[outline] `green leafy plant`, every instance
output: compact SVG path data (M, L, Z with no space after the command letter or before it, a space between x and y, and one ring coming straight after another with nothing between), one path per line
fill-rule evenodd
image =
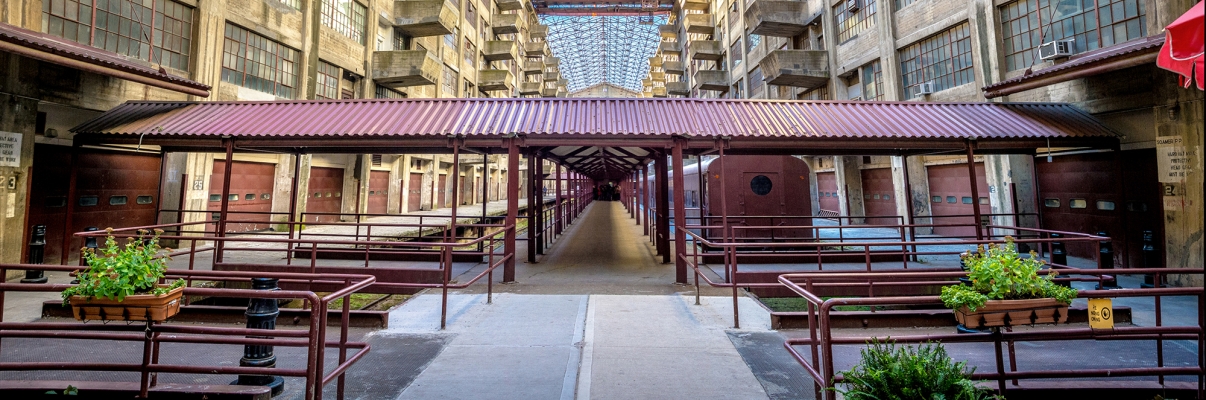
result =
M124 245L120 245L112 235L112 228L107 228L108 235L103 246L98 249L82 248L82 254L89 269L75 273L80 284L62 291L64 305L68 304L71 296L96 297L119 301L123 301L125 297L136 294L147 294L162 295L185 284L185 280L178 280L167 286L159 286L158 282L163 279L170 257L158 255L161 250L171 251L171 249L160 249L158 236L163 232L157 229L153 235L144 230L139 230L137 237L128 239Z
M1051 269L1044 275L1041 270L1046 261L1038 258L1036 253L1032 251L1029 258L1024 258L1019 255L1013 238L1007 236L1004 244L990 244L986 249L979 245L976 254L964 253L962 259L968 270L968 277L972 286L959 285L943 287L940 296L944 304L951 309L959 309L965 306L972 312L981 307L989 300L1011 300L1045 298L1052 298L1064 304L1070 304L1077 295L1076 289L1056 285L1052 280L1058 273Z
M974 372L974 368L968 369L965 362L953 362L940 343L927 343L917 346L898 346L889 338L884 341L872 340L861 352L861 361L850 370L843 372L844 381L841 385L844 389L835 389L849 400L976 400L997 398L988 390L979 388L967 377Z

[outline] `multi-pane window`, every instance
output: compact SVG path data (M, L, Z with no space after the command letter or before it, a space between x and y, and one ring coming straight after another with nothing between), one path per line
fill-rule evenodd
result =
M318 65L317 73L316 98L323 99L338 99L338 94L339 80L340 72L339 68L326 62L320 61Z
M466 66L476 68L476 56L478 52L476 46L470 41L466 37L465 42L463 58Z
M915 2L917 0L895 0L895 10L899 10Z
M737 70L737 67L742 63L744 51L741 51L739 40L730 46L729 53L730 58L731 62L732 70Z
M458 81L458 74L449 66L445 65L444 67L442 83L442 90L446 97L456 97L456 84Z
M798 100L831 100L830 95L829 97L828 87L821 87L819 88L803 92L800 93L796 96Z
M223 54L222 81L273 94L280 97L293 98L297 82L296 66L299 60L299 52L238 26L227 23L225 27L225 36Z
M380 99L388 99L407 98L407 95L404 93L387 87L381 86L375 86L375 98Z
M352 0L322 0L321 19L324 25L356 41L361 44L365 44L366 31L367 27L366 22L367 7Z
M444 45L449 49L446 51L455 51L456 47L456 39L459 33L459 29L454 27L452 33L447 35L443 36L444 40L443 41Z
M47 33L80 43L123 55L182 70L189 70L193 17L193 8L168 0L43 0L42 25Z
M851 39L873 25L876 8L876 0L845 0L837 5L834 9L835 21L838 34L838 42L841 43ZM851 4L856 4L856 7L851 8Z
M766 85L763 81L763 74L760 67L756 67L748 73L749 90L749 98L755 98L762 93Z
M464 14L465 20L468 23L472 26L477 22L477 10L475 6L472 1L467 2L467 6Z
M1107 47L1146 36L1145 0L1018 0L1000 7L1006 67L1010 71L1028 68L1034 64L1038 56L1038 48L1042 43L1068 39L1072 39L1075 52L1082 52Z
M728 10L729 19L734 26L740 19L740 11L739 0L732 0L729 5ZM723 22L722 24L717 25L720 26L724 26Z
M969 23L965 22L900 50L901 70L905 98L916 97L920 84L933 82L935 92L973 82L974 78L973 74Z
M744 97L743 80L739 79L732 85L732 89L730 93L730 98L739 99Z
M881 68L879 60L877 60L860 68L863 97L866 100L883 100L883 82Z
M746 37L746 53L751 52L760 42L761 44L762 36L760 35L751 34Z
M412 41L410 37L407 36L396 30L394 30L392 39L393 45L393 50L407 50L411 49L411 45Z

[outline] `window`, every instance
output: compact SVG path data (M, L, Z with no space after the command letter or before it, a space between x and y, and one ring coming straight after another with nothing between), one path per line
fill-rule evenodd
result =
M260 199L263 200L270 200L271 198L271 194L267 193L264 193L260 195Z
M746 37L746 52L752 52L755 47L762 41L762 36L760 35L751 34Z
M447 95L447 97L456 97L456 86L455 84L458 80L458 75L450 66L444 65L442 84L443 93Z
M760 67L756 67L749 72L749 98L755 98L760 95L761 95L766 85L763 81L763 75Z
M251 201L256 200L257 196L254 194L250 193L245 195L244 200L249 201Z
M860 33L872 26L876 9L876 0L847 0L840 3L835 7L834 11L836 27L838 32L838 42L842 43L854 38ZM855 11L851 12L849 6L850 2L856 2L860 3L861 7L857 7Z
M1038 48L1042 43L1072 38L1075 52L1082 52L1107 47L1146 36L1145 0L1097 0L1095 5L1094 0L1019 0L999 7L1006 67L1010 71L1028 68L1036 62Z
M476 46L467 38L465 39L464 54L463 54L465 65L473 68L477 68L477 65L475 64L476 56L478 52Z
M1059 208L1061 204L1060 199L1054 198L1049 198L1044 200L1044 206L1048 208Z
M1147 212L1148 208L1146 203L1133 201L1127 203L1127 210L1133 212Z
M1070 199L1069 204L1070 209L1083 209L1087 208L1087 201L1084 199Z
M444 36L443 42L445 46L449 48L448 51L455 51L456 47L456 39L459 33L459 29L454 27L452 33Z
M475 86L467 79L463 81L464 97L470 98L475 96L476 91L474 90Z
M210 202L217 202L221 201L221 195L219 194L210 194L209 199Z
M1096 203L1096 209L1103 211L1115 211L1115 204L1113 201L1099 200Z
M942 196L932 196L932 197L931 201L934 203L942 203L943 199L942 200Z
M67 202L66 197L57 196L55 197L49 197L45 199L44 206L47 208L52 208L65 207Z
M126 205L128 202L128 196L110 196L109 201L109 205Z
M393 39L392 37L393 50L407 50L411 49L411 38L403 34L397 30L393 30Z
M946 201L949 204L954 204L958 201L957 200L956 196L947 196Z
M822 87L815 89L804 92L802 92L796 96L798 100L831 100L827 87Z
M242 28L228 23L225 30L225 41L223 58L222 81L273 94L280 97L292 98L297 84L296 66L299 58L297 51Z
M742 63L743 57L744 52L740 51L740 42L735 42L730 46L729 53L732 68L730 70L737 70L737 67Z
M278 1L295 9L300 10L301 8L301 0L278 0Z
M390 88L378 85L379 86L375 86L375 98L381 99L392 98L407 98L407 95L404 93Z
M122 55L182 70L189 70L193 17L193 9L182 4L167 0L43 0L42 24L46 33Z
M731 98L744 98L743 81L742 79L738 79L732 86L732 93L730 94Z
M240 196L237 194L229 194L228 197L228 201L232 202L237 201L239 200Z
M153 196L148 195L145 195L141 196L137 196L136 199L136 204L141 205L145 205L152 204L153 202Z
M80 201L78 204L83 207L91 207L96 205L100 203L100 198L93 196L80 196Z
M881 67L880 69L879 59L859 68L855 73L846 79L847 85L847 95L849 100L882 100L883 96L883 85Z
M915 2L917 0L895 0L895 10L899 10Z
M769 193L774 185L770 182L772 181L764 175L759 175L750 180L750 188L756 195L765 196Z
M978 204L985 205L989 204L989 199L986 197L979 197L978 202Z
M321 20L322 24L352 39L361 44L365 44L366 30L366 21L367 7L351 0L322 0Z
M900 50L901 68L905 98L916 97L922 83L933 82L935 91L951 88L973 82L972 56L970 49L970 28L968 23L963 23Z
M315 97L319 99L338 99L338 91L340 71L339 68L326 62L320 61L318 65L317 74L317 87Z
M973 204L973 202L972 197L969 196L965 196L961 198L962 205L963 204Z
M477 11L475 6L472 1L467 2L467 6L464 15L465 21L471 25L471 26L477 22Z

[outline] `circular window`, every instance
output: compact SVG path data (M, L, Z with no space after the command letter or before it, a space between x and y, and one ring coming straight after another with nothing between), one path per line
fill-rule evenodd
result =
M757 195L767 195L771 190L773 185L771 180L767 177L763 175L758 175L751 180L750 185L752 191Z

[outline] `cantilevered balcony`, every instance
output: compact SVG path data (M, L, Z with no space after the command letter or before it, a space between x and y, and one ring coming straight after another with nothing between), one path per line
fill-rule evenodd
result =
M684 19L684 25L687 33L711 35L715 33L715 23L712 14L687 14Z
M478 76L478 88L482 91L500 91L504 90L510 92L513 90L515 83L514 75L509 70L489 69L479 71Z
M490 26L494 35L514 34L519 33L524 21L521 17L521 14L493 14Z
M687 10L691 10L708 11L710 4L710 2L706 0L684 0L683 3L682 8Z
M651 71L650 74L650 78L655 81L659 81L663 82L667 79L665 79L666 73L662 71Z
M532 39L543 39L547 38L548 29L548 25L537 24L530 27L529 32L529 37Z
M754 0L745 11L745 20L751 34L779 37L794 37L807 31L807 23L810 16L807 10L807 3L803 1Z
M552 82L560 80L561 76L557 67L546 67L544 71L543 78L544 82Z
M690 94L690 88L685 80L678 82L667 82L665 86L669 95L680 95L685 96Z
M560 88L564 88L568 86L568 79L564 78L561 78L557 80L557 86Z
M659 43L658 52L663 55L672 54L680 54L682 49L681 43L677 42L666 42L664 41Z
M665 87L658 87L656 86L652 88L652 97L659 98L663 98L667 97L667 88Z
M524 52L526 56L531 57L535 57L544 56L547 51L547 42L528 42L523 44L524 46Z
M649 63L650 67L654 68L658 68L662 67L664 58L660 56L656 56L654 57L649 57Z
M568 96L568 91L566 86L559 86L556 90L556 92L555 97L562 98L564 98Z
M491 41L486 41L482 47L482 55L485 60L490 61L498 61L515 60L519 58L517 42L510 40L493 40Z
M676 25L664 24L658 26L659 33L661 38L666 39L677 39L678 33L678 29Z
M451 34L459 22L459 13L447 0L407 0L394 2L394 27L403 34L413 37L425 37Z
M560 58L558 57L545 57L544 60L544 66L547 67L557 67L559 66Z
M558 88L554 87L543 87L541 91L541 95L544 97L557 97L558 92Z
M683 63L680 61L667 61L663 63L663 69L667 74L676 75L682 75L686 72Z
M519 86L519 95L540 95L542 88L542 83L538 82L522 82Z
M728 71L716 70L699 70L694 75L691 81L694 89L703 90L711 90L725 92L729 91Z
M689 58L693 60L720 61L723 57L724 49L720 41L708 40L697 40L689 43L688 48Z
M523 68L523 75L538 75L543 74L543 70L545 65L542 60L533 60L529 59L524 61Z
M523 0L497 0L495 1L500 11L509 11L522 10L526 2Z
M374 51L372 59L372 78L376 83L387 87L394 88L435 84L442 69L442 63L436 58L434 54L426 50L397 50L395 51Z
M811 90L826 85L830 78L827 52L823 50L774 50L765 56L759 64L767 83L774 85L799 87Z

